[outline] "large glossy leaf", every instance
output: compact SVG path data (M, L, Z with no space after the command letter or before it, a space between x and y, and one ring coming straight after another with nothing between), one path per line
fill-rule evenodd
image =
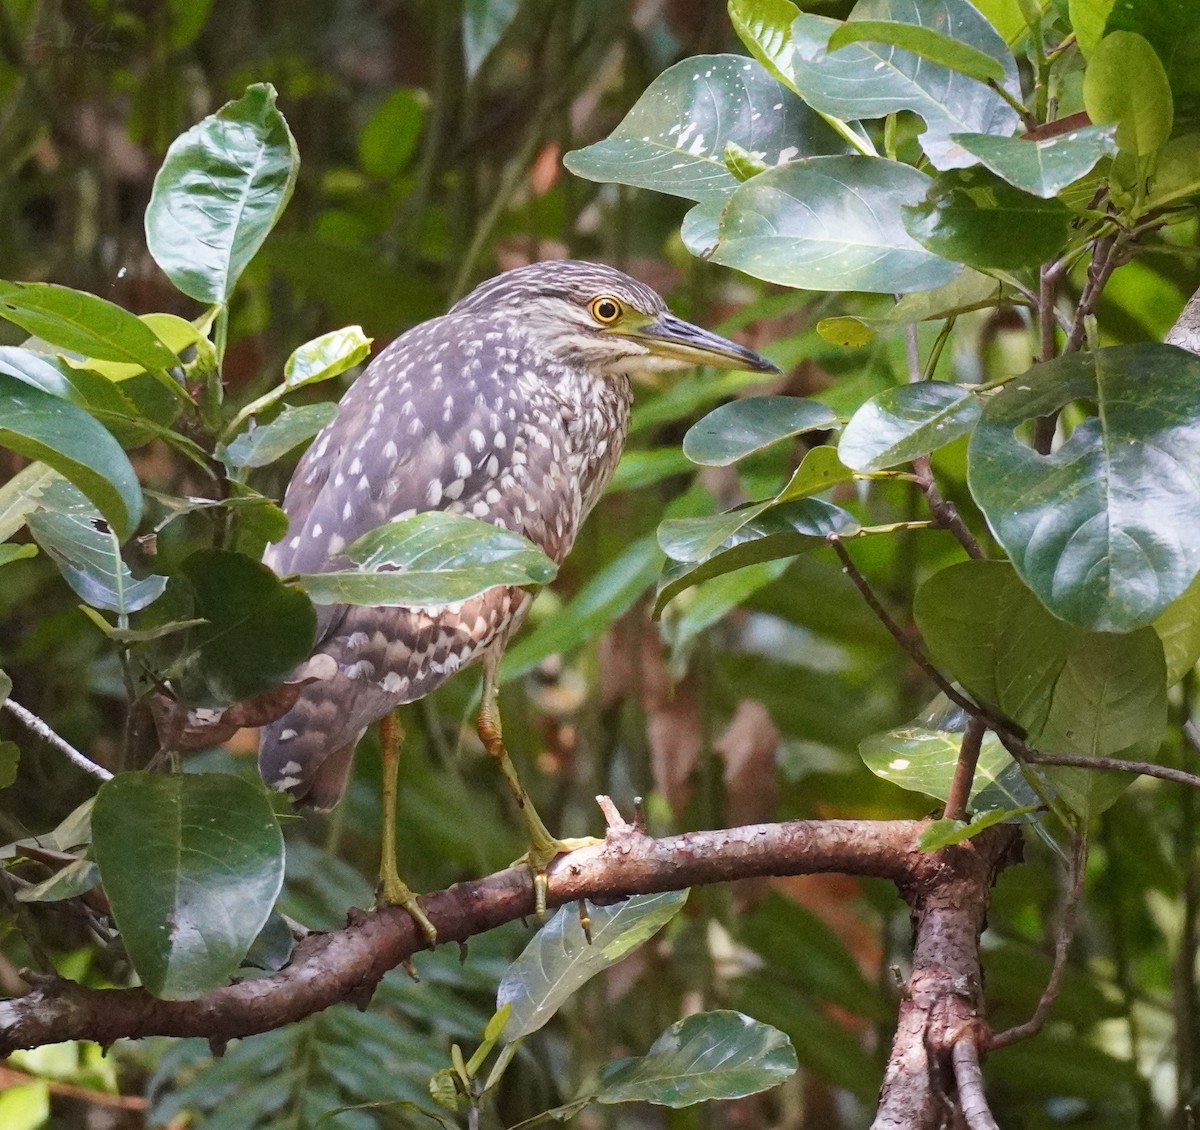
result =
M580 986L650 938L683 908L688 894L687 890L648 895L636 895L610 906L587 906L591 921L591 942L580 925L578 907L571 905L560 907L505 973L497 992L497 1009L509 1004L512 1008L503 1036L507 1043L537 1031Z
M1083 127L1058 136L1037 140L972 133L954 134L952 140L1013 186L1041 198L1052 198L1068 185L1088 173L1102 157L1115 153L1115 127L1102 125Z
M1079 629L1051 615L1006 562L968 561L944 569L918 588L913 612L934 662L950 672L972 695L1002 711L1026 730L1030 744L1045 751L1098 756L1153 756L1166 726L1166 669L1161 640L1151 627L1123 635ZM1079 812L1093 815L1116 795L1108 781L1081 770L1048 771L1066 802ZM1103 797L1092 790L1097 785L1105 792Z
M838 21L804 13L792 23L792 79L806 101L816 109L845 120L877 118L899 110L911 110L923 118L927 127L919 140L935 168L946 169L969 165L975 160L950 140L952 133L967 132L1010 135L1018 125L1017 113L994 91L971 77L889 44L855 43L831 53L827 48L832 34L841 26ZM936 31L998 61L1003 68L1005 89L1019 97L1020 92L1015 61L1001 37L967 0L861 0L851 14L851 20L874 20L904 23Z
M177 358L144 322L121 307L90 293L49 283L12 283L0 281L0 315L51 345L98 359L131 363L146 369L161 369L177 365Z
M316 632L316 614L306 594L282 583L268 567L239 553L206 548L185 558L172 585L185 583L192 599L192 616L208 622L186 634L184 659L175 674L184 698L192 705L224 706L275 687L310 654Z
M907 232L929 250L944 257L982 269L1015 269L1037 266L1054 257L1067 241L1071 212L1059 199L1042 199L1019 190L985 168L954 169L937 175L920 204L903 208L903 221Z
M838 456L847 467L860 472L873 472L896 466L933 451L969 432L980 416L979 400L972 391L961 386L938 381L926 381L887 389L864 404L850 420L838 443Z
M553 579L557 567L540 549L514 532L468 516L431 511L384 525L364 535L345 550L345 555L360 568L299 576L299 583L316 603L427 606L464 600L496 585L542 585Z
M597 635L628 610L641 595L653 586L661 567L662 555L653 536L646 536L632 543L614 560L594 574L565 607L540 623L506 650L500 671L501 682L519 678L552 654L571 652Z
M814 496L838 483L851 481L854 477L853 471L844 465L834 447L823 445L809 450L787 484L777 496L777 501L782 502Z
M739 1098L776 1086L792 1076L798 1068L797 1056L786 1034L739 1012L724 1010L692 1015L672 1025L654 1043L645 1056L617 1060L601 1066L594 1100L605 1104L639 1101L677 1108L711 1100Z
M654 610L657 615L678 593L709 578L752 564L797 555L833 533L849 534L858 529L858 522L849 512L818 498L802 498L777 504L774 500L706 519L673 519L660 525L659 543L671 559L660 580Z
M276 94L271 84L254 84L238 100L230 102L176 139L171 145L156 179L144 222L151 255L180 291L204 303L226 302L243 270L257 252L292 195L299 162L295 142L284 118L275 106Z
M226 447L219 449L218 455L227 466L248 468L266 466L274 462L302 443L310 439L337 417L337 406L331 403L323 402L297 407L285 406L281 413L269 423L251 429L241 434Z
M958 267L922 247L907 234L901 220L900 207L920 202L930 182L925 175L909 166L880 159L855 156L827 156L802 160L758 175L734 191L726 206L712 260L769 281L812 290L853 290L900 293L940 286L954 277Z
M75 484L107 519L123 541L131 535L140 519L142 504L141 488L130 462L113 436L84 410L52 394L47 393L0 372L0 445L47 465Z
M122 773L100 788L92 816L93 850L123 943L144 986L154 995L170 999L194 999L228 982L269 915L283 881L283 840L270 803L262 790L235 776L216 774L163 775L140 773Z
M1038 366L1009 383L986 404L968 449L970 490L1023 579L1056 615L1079 625L1105 631L1127 631L1149 623L1186 589L1200 568L1200 524L1193 520L1200 511L1200 358L1170 345L1140 344L1072 354ZM1096 415L1085 420L1052 455L1039 456L1013 431L1022 423L1053 412L1073 400L1096 404Z
M566 155L563 162L572 173L593 180L624 183L701 201L725 198L740 183L727 167L723 156L731 141L772 167L801 157L845 151L844 143L790 91L782 86L756 61L732 54L690 58L669 68L653 82L609 138Z
M90 501L69 482L59 480L41 493L40 504L44 509L29 515L28 525L38 544L55 562L67 583L90 606L126 615L147 606L161 595L167 583L167 577L154 575L136 579L121 557L119 540L115 532L100 516Z
M839 424L836 416L826 405L796 397L765 396L737 400L718 407L690 428L683 440L683 453L694 463L711 466L726 466L777 442L809 431L834 428Z
M1170 83L1163 65L1153 47L1141 35L1128 31L1116 31L1104 37L1089 58L1083 85L1084 104L1092 121L1103 124L1116 123L1116 143L1122 151L1138 156L1149 156L1169 138L1173 121L1173 102Z

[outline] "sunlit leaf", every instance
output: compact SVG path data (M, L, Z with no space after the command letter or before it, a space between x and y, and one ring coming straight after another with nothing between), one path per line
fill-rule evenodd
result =
M980 416L979 400L972 391L961 386L937 381L924 381L888 389L867 401L853 416L840 437L837 453L842 462L855 471L871 472L897 466L942 447L970 431Z
M1167 665L1167 680L1169 686L1179 682L1200 660L1200 576L1198 576L1183 594L1170 604L1153 622L1153 626L1162 641Z
M813 496L838 483L852 481L854 477L854 472L843 463L834 447L824 445L813 448L807 453L787 484L777 497L779 503Z
M942 33L932 27L894 21L857 18L838 27L830 37L827 50L833 52L854 43L867 42L891 45L923 57L930 61L983 82L990 80L999 82L1006 78L1005 67L998 58Z
M1170 83L1163 65L1153 47L1142 36L1130 31L1114 31L1104 37L1091 53L1085 73L1083 87L1084 104L1092 121L1101 124L1116 123L1116 143L1122 151L1138 156L1147 156L1159 148L1170 135L1174 114Z
M1115 127L1102 125L1082 127L1053 137L1037 140L972 133L954 134L952 140L1013 186L1041 198L1053 198L1068 185L1088 173L1102 157L1115 153Z
M24 902L56 902L76 897L96 887L100 881L99 868L89 859L79 859L59 870L49 878L17 893L17 898ZM0 743L0 751L3 745L12 743Z
M333 403L323 402L299 407L285 406L281 413L271 422L251 429L241 434L226 447L219 450L218 455L228 466L249 468L269 465L312 437L337 417L337 407Z

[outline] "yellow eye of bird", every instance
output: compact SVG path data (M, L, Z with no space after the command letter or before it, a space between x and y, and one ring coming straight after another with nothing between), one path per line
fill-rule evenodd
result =
M590 307L591 314L597 321L604 325L609 325L615 322L620 316L622 312L622 307L619 301L609 296L601 296L592 300Z

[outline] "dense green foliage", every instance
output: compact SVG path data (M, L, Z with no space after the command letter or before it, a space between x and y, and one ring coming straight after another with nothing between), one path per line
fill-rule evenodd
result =
M173 3L93 17L26 0L1 12L0 276L0 301L0 689L116 776L101 785L0 711L1 988L16 995L24 965L184 1000L287 961L291 921L328 929L370 899L378 845L378 756L367 738L338 812L292 820L258 782L247 732L181 754L183 713L273 695L312 648L316 602L452 601L497 581L547 586L503 664L505 733L556 832L598 830L592 795L645 796L652 833L797 817L922 817L947 801L968 718L912 663L850 581L859 579L991 725L964 811L931 827L931 848L1004 820L1027 824L1026 862L1003 875L984 942L989 1024L998 1030L1029 1016L1047 980L1074 846L1091 843L1080 935L1050 1027L989 1059L984 1076L1001 1126L1180 1127L1200 1093L1198 799L1185 786L1078 767L1019 765L1010 749L1196 768L1194 716L1200 637L1200 360L1160 341L1195 285L1200 35L1182 3L874 0L802 12L787 0L665 6L531 0L379 5ZM51 1095L50 1079L148 1099L130 1120L221 1127L458 1125L479 1114L498 1125L639 1100L674 1108L718 1097L685 1125L865 1126L896 1017L892 967L907 963L907 911L889 885L830 878L709 889L594 908L591 946L569 907L534 937L510 927L472 943L469 956L418 954L419 985L389 974L366 1012L345 1005L212 1054L201 1041L42 1048L9 1060L0 1107L4 1127L84 1126L81 1100ZM437 312L494 269L561 252L611 261L653 281L684 315L753 341L786 375L700 373L638 393L628 454L560 576L528 542L432 514L367 534L341 573L279 579L257 561L286 526L277 500L291 466L378 342ZM421 891L499 868L520 851L515 822L470 724L479 679L467 674L407 711L399 833L406 877Z

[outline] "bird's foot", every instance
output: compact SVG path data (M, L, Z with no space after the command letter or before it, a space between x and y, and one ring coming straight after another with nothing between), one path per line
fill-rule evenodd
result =
M550 837L537 837L531 844L529 850L512 864L527 866L532 873L535 891L535 910L540 921L546 918L548 887L548 869L552 862L560 856L581 848L602 844L604 840L593 837L581 837L561 839Z
M438 931L421 908L416 896L397 874L386 874L382 874L376 897L376 908L387 906L400 906L406 910L429 941L431 949L438 944Z

